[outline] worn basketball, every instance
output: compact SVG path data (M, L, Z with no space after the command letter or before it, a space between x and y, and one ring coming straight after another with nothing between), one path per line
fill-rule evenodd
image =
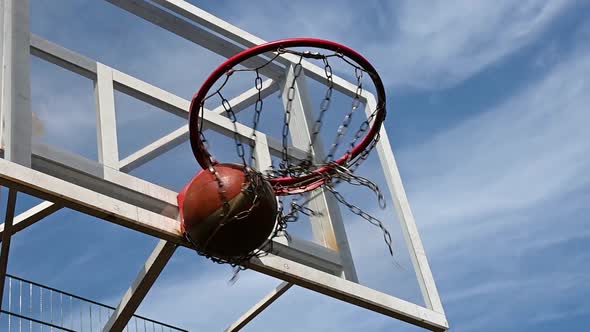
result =
M197 174L179 196L179 206L181 210L182 229L196 246L198 250L208 255L224 258L240 257L246 255L264 244L274 230L276 219L278 213L276 197L269 183L258 172L251 172L247 174L243 166L234 164L219 164L214 167L217 177L210 170L204 170ZM228 203L224 209L224 201Z

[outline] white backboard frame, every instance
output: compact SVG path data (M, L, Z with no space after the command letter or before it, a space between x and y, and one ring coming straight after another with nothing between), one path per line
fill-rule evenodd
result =
M115 117L114 90L121 91L172 114L187 119L190 101L29 33L29 0L0 0L0 12L3 22L0 26L0 92L0 114L5 124L0 132L4 159L0 159L0 185L9 187L12 193L19 191L48 200L21 215L6 217L10 223L2 226L3 252L0 261L0 279L4 281L10 236L61 208L66 207L154 236L161 239L133 286L128 291L104 330L118 331L123 328L178 246L189 246L182 236L178 219L177 193L126 173L188 140L188 126L183 126L121 160L118 153ZM316 221L323 225L314 229L314 235L321 245L306 240L276 241L274 254L253 260L251 268L284 281L276 290L232 326L242 326L294 284L433 331L446 331L448 323L406 195L385 128L381 128L377 150L394 203L426 307L417 305L358 284L350 250L338 208L328 195L321 195L317 204L327 207L329 218ZM30 55L41 58L94 81L95 85L99 163L48 145L33 142L30 97ZM182 0L105 0L115 5L218 54L227 57L264 41ZM305 79L323 80L323 69L304 61L302 78L298 80L297 95L299 106L294 109L305 119L306 106ZM270 155L279 155L282 150L281 144L262 133L256 133L258 163L270 163ZM289 72L278 66L269 66L263 74L271 78L263 83L263 97L282 89ZM205 123L208 129L233 136L234 126L219 108L206 112ZM257 91L248 90L231 102L238 111L254 103ZM353 97L356 85L335 76L333 80L335 90ZM364 91L362 98L368 112L375 108L375 97ZM296 144L288 150L293 157L307 156L302 144ZM238 134L248 140L253 129L238 123ZM292 55L286 54L279 58L279 63L287 67L295 60ZM297 125L304 129L307 125L304 119Z

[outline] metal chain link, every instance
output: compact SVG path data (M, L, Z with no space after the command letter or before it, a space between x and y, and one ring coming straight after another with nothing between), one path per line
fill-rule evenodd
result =
M282 159L280 165L280 169L284 171L284 175L293 175L293 171L291 168L289 153L288 149L289 145L288 143L289 139L291 114L294 99L296 94L296 90L295 86L298 78L301 73L303 68L302 65L303 56L300 56L297 64L293 68L293 77L290 85L287 92L287 101L285 105L285 110L283 118L282 137Z
M246 161L245 154L245 150L243 145L241 141L241 137L238 131L237 124L237 118L235 113L229 101L222 95L221 91L218 91L218 95L221 100L221 104L224 110L227 114L234 127L234 131L233 136L238 156L241 160L244 168L248 168L248 165Z
M214 176L218 186L218 192L223 205L222 206L223 211L220 217L221 219L214 231L209 236L202 247L204 248L208 247L209 243L215 236L219 230L223 227L231 220L243 219L248 214L237 214L241 217L239 219L237 215L230 219L230 206L224 184L214 165L213 165L208 169ZM237 118L229 101L223 95L220 88L217 92L217 94L221 100L221 104L225 112L228 116L234 127L234 140L236 147L237 153L241 160L243 166L246 171L246 177L245 181L251 183L253 179L249 175L250 168L246 162L245 154L245 150L238 132L237 125ZM257 195L256 195L251 208L246 212L250 213L257 202ZM228 70L223 86L227 83L228 78L233 72Z
M273 251L272 240L277 236L283 234L287 235L286 230L286 223L290 221L286 218L282 218L282 207L281 207L275 228L270 239L258 249L241 257L223 258L215 257L196 249L197 245L192 240L188 234L184 234L187 240L199 254L217 263L224 264L228 264L234 268L234 274L230 281L231 283L235 281L240 271L246 268L245 265L254 257L261 257ZM230 206L220 176L213 165L209 170L215 177L218 184L220 197L223 203L223 212L221 216L222 219L215 229L205 242L204 247L205 249L218 231L229 222L246 218L258 204L258 195L255 195L252 205L248 210L240 212L228 220ZM220 97L222 106L232 122L234 126L234 140L236 145L237 153L248 173L254 171L246 164L244 148L237 130L237 118L230 103L223 95L221 91L226 84L230 75L241 70L228 70L225 80L215 93L207 97L205 100L216 94ZM276 56L260 67L255 69L256 75L255 82L255 86L258 91L257 100L255 104L255 110L251 149L251 164L255 162L255 156L254 152L256 139L256 131L259 121L263 105L262 94L262 79L259 74L258 70L274 60L279 55L280 51ZM203 128L204 109L204 105L201 106L200 128ZM207 141L201 129L200 135L204 145ZM247 176L249 180L263 178L257 176ZM255 191L258 190L258 186L251 186L250 189ZM297 77L301 71L301 66L297 71ZM266 251L262 250L264 247Z
M390 234L381 221L349 202L333 186L342 181L355 185L365 186L377 194L380 207L385 208L383 196L377 185L365 178L352 174L362 161L366 160L379 139L379 133L374 137L367 148L352 160L350 153L358 141L368 130L377 113L377 109L363 122L350 143L347 152L349 159L344 166L333 163L334 155L349 127L354 114L361 104L364 69L347 59L339 52L324 55L318 52L302 52L278 48L275 52L275 56L256 68L231 69L226 72L225 80L217 90L205 98L203 102L213 96L218 94L222 106L234 126L234 140L238 156L246 170L246 176L252 184L247 190L253 190L256 194L260 184L256 182L262 179L262 175L251 168L255 165L256 134L264 102L262 98L262 79L258 71L271 63L281 54L288 53L298 55L299 59L293 68L293 78L287 92L287 100L283 117L281 162L278 170L272 168L267 172L266 177L285 176L302 176L327 165L333 170L328 174L319 174L298 185L300 190L320 181L325 182L324 188L333 194L337 200L355 214L381 229L389 252L393 255L392 239ZM303 70L302 62L304 58L323 60L327 89L320 105L320 112L313 126L307 158L294 166L289 155L289 147L290 123L296 91L295 85ZM320 132L325 114L330 106L334 87L332 67L328 61L329 57L339 57L354 68L357 84L350 111L345 116L338 130L337 135L323 164L313 163L313 146ZM254 82L257 91L250 146L250 166L246 162L244 147L237 129L237 118L230 102L220 93L232 74L240 71L254 71L256 75ZM312 199L299 203L300 193L291 202L287 213L284 204L283 197L279 197L277 222L271 236L261 247L243 256L221 259L196 250L199 254L217 263L228 264L234 268L234 275L230 281L234 283L240 271L247 268L251 258L263 256L273 252L273 239L279 236L284 236L289 240L287 225L298 220L300 215L315 216L322 215L306 206ZM249 209L230 216L230 208L221 179L214 166L208 170L213 173L219 186L219 193L223 203L222 220L207 241L211 240L218 230L230 222L247 218L259 202L258 195L254 195L252 205ZM200 134L203 144L208 144L202 132L205 105L201 105ZM185 234L189 242L196 248L189 236Z
M196 248L200 248L192 239L188 233L184 234L185 239L190 243L195 251L200 255L216 263L230 265L234 270L234 274L230 280L230 284L236 281L240 271L247 269L249 261L255 257L259 258L265 256L274 251L273 244L273 239L282 235L288 236L286 232L286 223L290 221L282 217L282 206L279 206L277 222L269 239L259 248L245 255L236 257L222 258L213 256ZM254 195L251 207L247 210L241 211L230 218L226 215L225 220L219 223L216 228L201 247L205 249L218 231L223 227L232 222L236 222L245 218L256 208L259 203L259 189L263 184L264 179L262 174L249 168L246 172L247 179L250 179L249 185L242 190Z
M352 120L353 115L361 104L361 97L363 90L363 85L362 81L364 70L359 67L355 67L355 75L357 79L357 84L354 97L353 98L351 109L345 116L342 123L338 129L336 137L326 157L325 158L325 162L333 161L334 155L344 135L345 135Z
M252 142L250 145L251 150L250 151L251 155L250 164L251 167L255 167L256 161L255 153L257 137L256 133L260 119L261 112L263 107L262 90L262 79L259 73L258 69L255 70L256 75L255 82L255 87L257 91L257 99L255 103L255 111L253 121L252 132L251 136Z
M331 65L330 65L327 57L323 57L322 60L324 64L324 70L326 77L327 90L326 91L323 99L320 105L320 111L318 116L314 124L310 142L309 147L308 155L308 159L311 163L313 155L313 146L316 140L322 126L322 121L326 112L327 112L330 107L334 84L333 81L333 73Z
M199 122L199 128L203 128L204 122L204 113L205 109L204 107L204 103L201 103L199 111L200 111L200 115L198 120ZM199 133L198 133L201 139L203 145L208 149L209 149L209 145L207 140L203 133L203 130L200 130Z
M344 205L353 213L366 220L373 225L378 227L382 230L384 240L389 251L392 257L394 256L393 247L393 243L392 238L390 233L384 225L380 220L372 216L357 206L350 203L336 190L332 186L328 185L324 187L334 195L334 196L340 203Z
M365 132L370 128L370 123L377 114L376 109L361 125L350 144L347 153L349 156L347 163L349 166L349 168L353 173L363 161L367 159L370 153L375 147L377 143L380 139L380 132L376 133L372 140L369 144L355 159L351 165L351 157L350 152L354 147L356 143L360 138L364 136Z

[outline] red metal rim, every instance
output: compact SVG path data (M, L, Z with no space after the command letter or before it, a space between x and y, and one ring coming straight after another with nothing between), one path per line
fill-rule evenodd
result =
M385 90L381 79L374 67L359 53L343 45L327 40L308 38L294 38L275 41L259 45L243 51L230 58L213 71L192 99L189 112L189 134L192 150L197 161L203 169L208 169L218 163L207 150L201 139L199 132L199 111L212 86L229 70L246 60L264 53L293 47L311 47L325 49L342 54L355 62L368 73L375 87L377 96L376 111L373 124L362 141L349 152L333 162L342 166L349 160L353 160L369 146L373 139L379 132L386 115L386 103ZM278 195L284 195L300 193L316 189L325 183L327 175L335 170L328 165L313 171L309 174L301 177L287 177L268 179ZM295 188L297 184L307 183Z

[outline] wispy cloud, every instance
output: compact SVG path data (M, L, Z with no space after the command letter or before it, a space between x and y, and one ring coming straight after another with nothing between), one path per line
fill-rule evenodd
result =
M365 2L347 1L336 6L346 10L338 10L333 2L313 2L308 1L287 4L266 0L262 6L255 6L235 4L224 8L223 17L227 15L238 25L267 39L308 36L337 40L353 46L375 63L388 84L394 87L406 87L424 89L434 89L452 86L478 73L491 65L516 52L537 39L564 10L570 6L572 2L561 0L548 2L535 0L521 1L506 0L491 2L440 1L435 2L403 1L392 3L374 0ZM272 17L272 22L282 22L282 24L269 24L269 20L250 20L260 15L259 8L264 8L264 15Z
M386 43L375 43L370 46L370 54L380 60L392 64L386 70L388 77L394 77L395 85L405 85L421 88L437 88L451 86L470 77L534 41L568 5L568 1L514 1L507 0L492 2L441 1L433 3L405 1L389 12L397 18L398 28Z
M428 221L436 223L440 220L459 220L477 215L481 216L500 211L504 213L510 210L526 208L587 185L589 180L590 160L584 157L590 146L585 125L590 119L590 115L586 110L590 88L590 58L581 50L557 66L539 83L530 86L516 96L473 119L466 121L423 144L400 151L404 165L413 165L405 168L412 175L421 175L417 188L426 188L428 183L437 185L429 190L418 193L427 197L416 197L419 202L428 202L434 215L425 216ZM455 195L439 196L450 187ZM468 206L457 204L461 202L469 202Z

